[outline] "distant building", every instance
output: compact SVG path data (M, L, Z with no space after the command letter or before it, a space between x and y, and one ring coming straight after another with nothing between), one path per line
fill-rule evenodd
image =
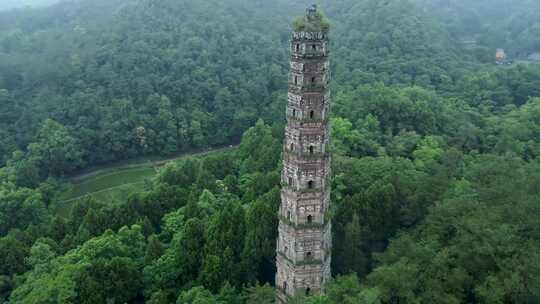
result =
M497 48L495 57L496 59L496 63L498 64L502 64L506 62L507 56L504 50L505 49L498 49Z

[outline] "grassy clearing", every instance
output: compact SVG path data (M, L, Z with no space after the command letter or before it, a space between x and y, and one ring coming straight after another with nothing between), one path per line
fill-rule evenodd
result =
M143 159L138 163L135 161L125 162L96 169L72 178L72 183L69 187L63 194L60 199L61 203L56 206L57 213L61 215L68 215L71 205L76 201L82 199L93 198L98 200L107 201L121 200L133 193L141 191L144 187L145 180L149 179L156 175L159 167L170 161L178 160L189 156L198 157L203 157L210 154L222 153L232 148L223 148L210 151L193 154L184 155L171 159Z
M144 181L145 178L150 178L156 174L156 167L141 167L137 168L125 169L93 176L83 180L79 183L74 184L72 188L65 197L65 200L70 200L90 194L109 189L115 188L122 185L137 183Z
M119 185L114 187L104 189L89 193L76 197L59 202L55 207L56 213L64 217L68 216L72 206L74 202L81 200L87 199L91 198L99 201L103 201L112 202L122 200L129 196L130 194L142 191L145 182L144 181Z
M111 201L124 199L132 193L142 191L145 180L154 176L157 172L157 167L149 166L143 166L124 169L118 168L113 171L105 172L91 176L71 185L67 191L62 196L60 202L55 208L57 213L63 216L67 216L73 203L78 200L90 198L102 201Z

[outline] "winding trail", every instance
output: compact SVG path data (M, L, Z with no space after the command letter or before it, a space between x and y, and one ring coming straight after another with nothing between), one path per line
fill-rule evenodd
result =
M102 189L101 190L71 198L63 201L64 204L68 203L87 197L101 193L107 192L112 190L114 189L118 189L127 186L140 184L144 184L144 182L136 182L132 183L129 183Z

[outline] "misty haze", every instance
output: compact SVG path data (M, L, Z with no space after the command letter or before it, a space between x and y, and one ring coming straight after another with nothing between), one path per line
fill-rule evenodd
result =
M62 0L3 0L1 1L0 2L0 11L2 10L6 10L18 8L22 8L43 7L52 5L61 1Z

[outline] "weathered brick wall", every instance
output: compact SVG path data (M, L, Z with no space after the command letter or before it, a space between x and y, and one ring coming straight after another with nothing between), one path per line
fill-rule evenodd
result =
M279 212L280 220L277 244L277 263L276 285L281 291L279 297L282 301L300 291L304 292L315 293L324 291L324 284L330 279L331 225L326 215L330 204L330 158L328 149L329 137L328 117L330 101L330 94L328 86L330 75L328 53L328 33L324 31L318 32L293 32L291 39L291 53L287 113L287 126L285 132L281 203ZM307 10L306 21L310 20L316 12L311 8Z

